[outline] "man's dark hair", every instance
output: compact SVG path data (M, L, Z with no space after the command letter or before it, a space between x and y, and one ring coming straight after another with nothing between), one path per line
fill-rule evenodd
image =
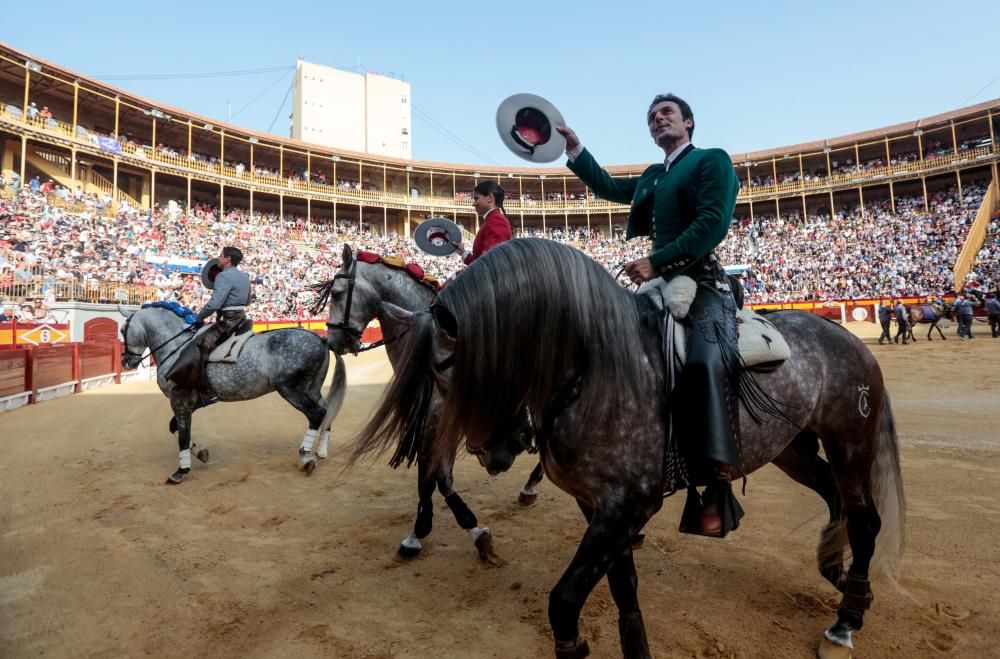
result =
M666 94L659 94L654 97L647 111L647 124L651 112L656 105L663 102L673 102L677 104L682 114L682 119L689 119L693 122L687 132L690 140L692 137L695 126L693 112L689 104L679 97L671 93Z
M235 247L229 246L223 248L222 253L225 256L230 258L233 266L238 266L243 259L243 254L241 250Z
M493 194L497 206L506 216L506 212L503 207L503 202L505 198L505 193L502 187L496 182L492 180L483 180L474 188L474 192L483 195Z

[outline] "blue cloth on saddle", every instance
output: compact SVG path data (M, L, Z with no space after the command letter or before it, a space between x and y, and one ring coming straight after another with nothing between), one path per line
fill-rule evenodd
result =
M934 321L938 319L938 315L932 307L927 305L921 305L923 316L925 320Z
M188 323L194 324L198 316L194 311L186 307L175 301L159 301L157 302L146 303L142 305L141 309L152 308L162 308L170 311Z

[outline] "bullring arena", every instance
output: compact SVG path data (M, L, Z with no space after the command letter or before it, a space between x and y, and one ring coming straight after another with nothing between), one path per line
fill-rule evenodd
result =
M493 478L468 457L455 466L456 489L493 534L496 557L484 563L437 495L434 530L417 559L398 559L395 548L412 530L417 473L387 468L386 456L346 468L352 437L368 419L392 373L383 348L347 358L348 395L333 428L330 457L308 478L297 467L303 418L275 394L247 402L214 405L195 414L194 441L212 452L179 487L162 485L178 462L168 403L153 381L138 379L48 400L27 372L0 378L0 398L33 403L0 414L0 656L423 657L541 657L553 652L546 608L548 594L576 550L585 526L574 500L543 480L536 505L522 508L516 497L536 461L523 454L509 472ZM112 311L169 295L199 308L204 292L182 268L215 254L226 230L248 247L247 269L261 276L258 320L321 329L325 320L307 317L308 293L297 284L331 277L342 245L417 258L409 232L428 215L448 215L471 234L479 228L467 193L482 176L516 191L507 209L519 235L543 236L578 246L610 269L633 254L619 235L629 207L597 200L566 169L518 169L373 158L249 131L150 102L4 45L0 46L0 128L4 229L0 256L24 277L2 279L2 295L30 314L0 328L5 353L115 355L122 348L113 333L69 339L69 325L57 314L77 304ZM1000 593L995 524L1000 521L993 476L1000 468L1000 434L994 420L1000 404L1000 342L981 321L972 324L976 340L925 340L925 324L911 345L880 345L875 311L891 297L920 306L930 297L997 290L999 100L867 133L733 157L741 184L733 233L722 249L728 263L744 263L749 303L804 309L843 324L872 350L883 370L898 425L908 509L905 551L899 580L875 579L875 602L855 640L858 657L987 657L1000 645ZM641 601L652 651L662 657L800 657L814 654L821 631L834 619L841 596L815 571L816 538L827 517L824 502L771 466L752 475L741 501L748 514L740 530L722 541L677 533L683 497L668 498L636 556ZM596 656L619 656L617 612L605 580L586 602L580 627ZM834 264L824 258L885 234L899 238L898 272L887 278L863 267L870 259ZM85 249L71 268L59 248L85 230L108 240L98 256ZM140 267L110 226L158 255ZM38 346L37 327L66 336L67 345ZM101 384L123 379L119 368L106 367ZM48 118L29 113L29 103L52 111ZM610 169L621 176L642 170L628 165ZM430 263L427 271L445 277L450 270Z

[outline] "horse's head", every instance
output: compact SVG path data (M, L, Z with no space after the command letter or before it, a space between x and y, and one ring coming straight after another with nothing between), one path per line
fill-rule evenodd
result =
M366 267L358 268L358 262L349 246L345 244L342 255L342 265L332 280L319 285L315 289L319 295L318 306L327 305L328 312L327 329L327 347L340 356L348 352L356 354L361 348L361 337L365 328L375 316L375 310L379 297L372 283L365 278Z
M145 325L141 318L136 320L137 311L126 313L119 305L118 310L126 319L121 329L123 351L121 355L121 364L124 369L131 370L138 368L143 358L143 354L148 346L145 329Z
M475 456L480 463L492 476L509 470L518 455L527 450L532 450L535 434L529 412L525 409L514 414L505 416L502 421L494 426L495 430L482 444L465 443L467 451ZM436 325L430 349L436 387L442 396L446 396L453 385L451 381L457 344L458 328L458 321L445 306L435 305L430 308Z

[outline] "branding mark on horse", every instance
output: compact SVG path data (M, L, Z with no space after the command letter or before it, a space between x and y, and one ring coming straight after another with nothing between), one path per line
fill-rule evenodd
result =
M869 393L870 385L859 385L858 388L859 395L858 404L859 411L862 417L866 418L870 415L871 409L869 398Z

